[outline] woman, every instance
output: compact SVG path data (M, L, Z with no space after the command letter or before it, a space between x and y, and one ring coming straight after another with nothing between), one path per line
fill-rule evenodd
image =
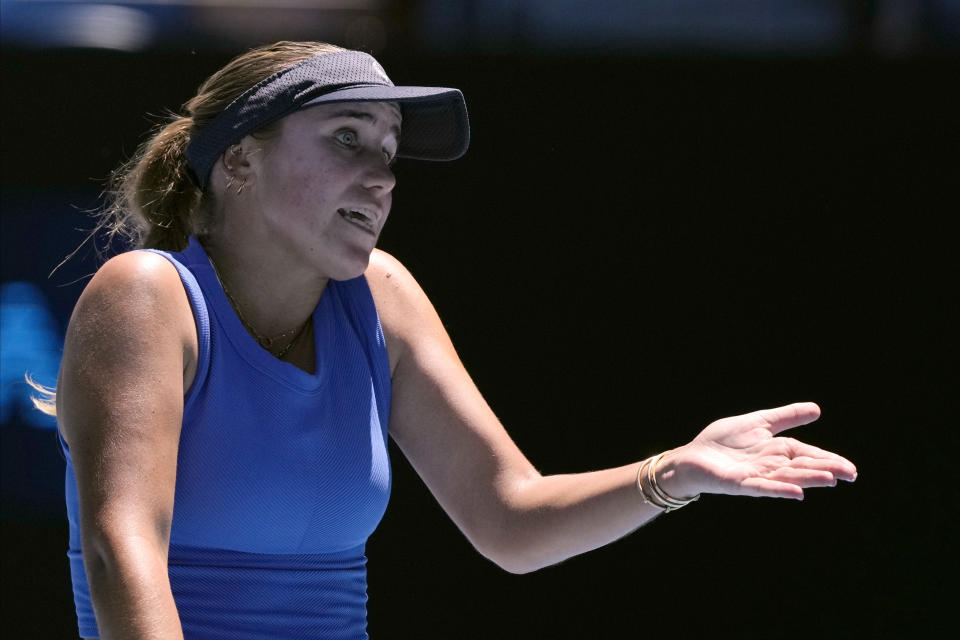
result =
M316 43L280 43L241 55L209 79L186 107L187 114L160 129L121 173L107 225L147 250L121 254L104 264L84 291L70 321L56 402L68 468L67 499L71 522L71 568L82 637L365 638L365 542L384 512L390 487L386 429L445 510L478 551L508 571L526 573L616 540L665 511L681 507L705 492L802 499L804 489L856 478L856 468L842 457L776 434L818 418L818 406L806 402L719 420L683 447L622 467L582 474L542 476L515 446L468 376L427 296L397 260L373 247L390 211L395 157L451 160L465 152L469 136L464 100L457 90L394 86L371 56Z

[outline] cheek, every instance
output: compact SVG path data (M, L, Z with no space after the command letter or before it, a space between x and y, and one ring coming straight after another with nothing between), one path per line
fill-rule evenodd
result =
M347 174L349 167L343 166L338 156L318 147L307 138L301 140L284 140L265 167L264 179L268 185L272 205L283 211L273 214L288 217L294 215L311 220L311 227L321 224L322 219L335 212L330 210L342 196L342 192L349 181Z
M299 158L294 158L292 162L284 163L277 167L276 171L268 177L275 186L273 190L276 197L288 206L297 208L307 206L316 205L327 189L322 178L317 170L313 168L311 164Z

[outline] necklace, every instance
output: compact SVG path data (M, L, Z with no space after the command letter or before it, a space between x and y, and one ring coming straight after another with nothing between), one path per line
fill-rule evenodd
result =
M265 336L255 329L245 318L237 301L229 291L220 275L215 263L210 257L210 263L227 298L241 323L256 341L262 347L279 359L288 353L299 340L310 324L311 316L306 319L301 325L272 336ZM278 345L289 339L289 341L278 349Z

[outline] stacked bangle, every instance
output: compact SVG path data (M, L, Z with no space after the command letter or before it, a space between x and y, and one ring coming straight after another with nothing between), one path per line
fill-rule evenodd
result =
M661 453L642 462L638 470L637 479L637 486L645 503L661 509L665 512L673 511L699 499L700 493L690 499L680 500L669 496L659 485L656 478L656 466L665 453Z

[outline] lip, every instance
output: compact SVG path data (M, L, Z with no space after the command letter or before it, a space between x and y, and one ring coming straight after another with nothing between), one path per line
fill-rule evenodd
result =
M381 217L379 209L374 207L359 205L347 205L337 209L337 214L346 221L372 235L376 236L378 232L379 224L378 224Z

